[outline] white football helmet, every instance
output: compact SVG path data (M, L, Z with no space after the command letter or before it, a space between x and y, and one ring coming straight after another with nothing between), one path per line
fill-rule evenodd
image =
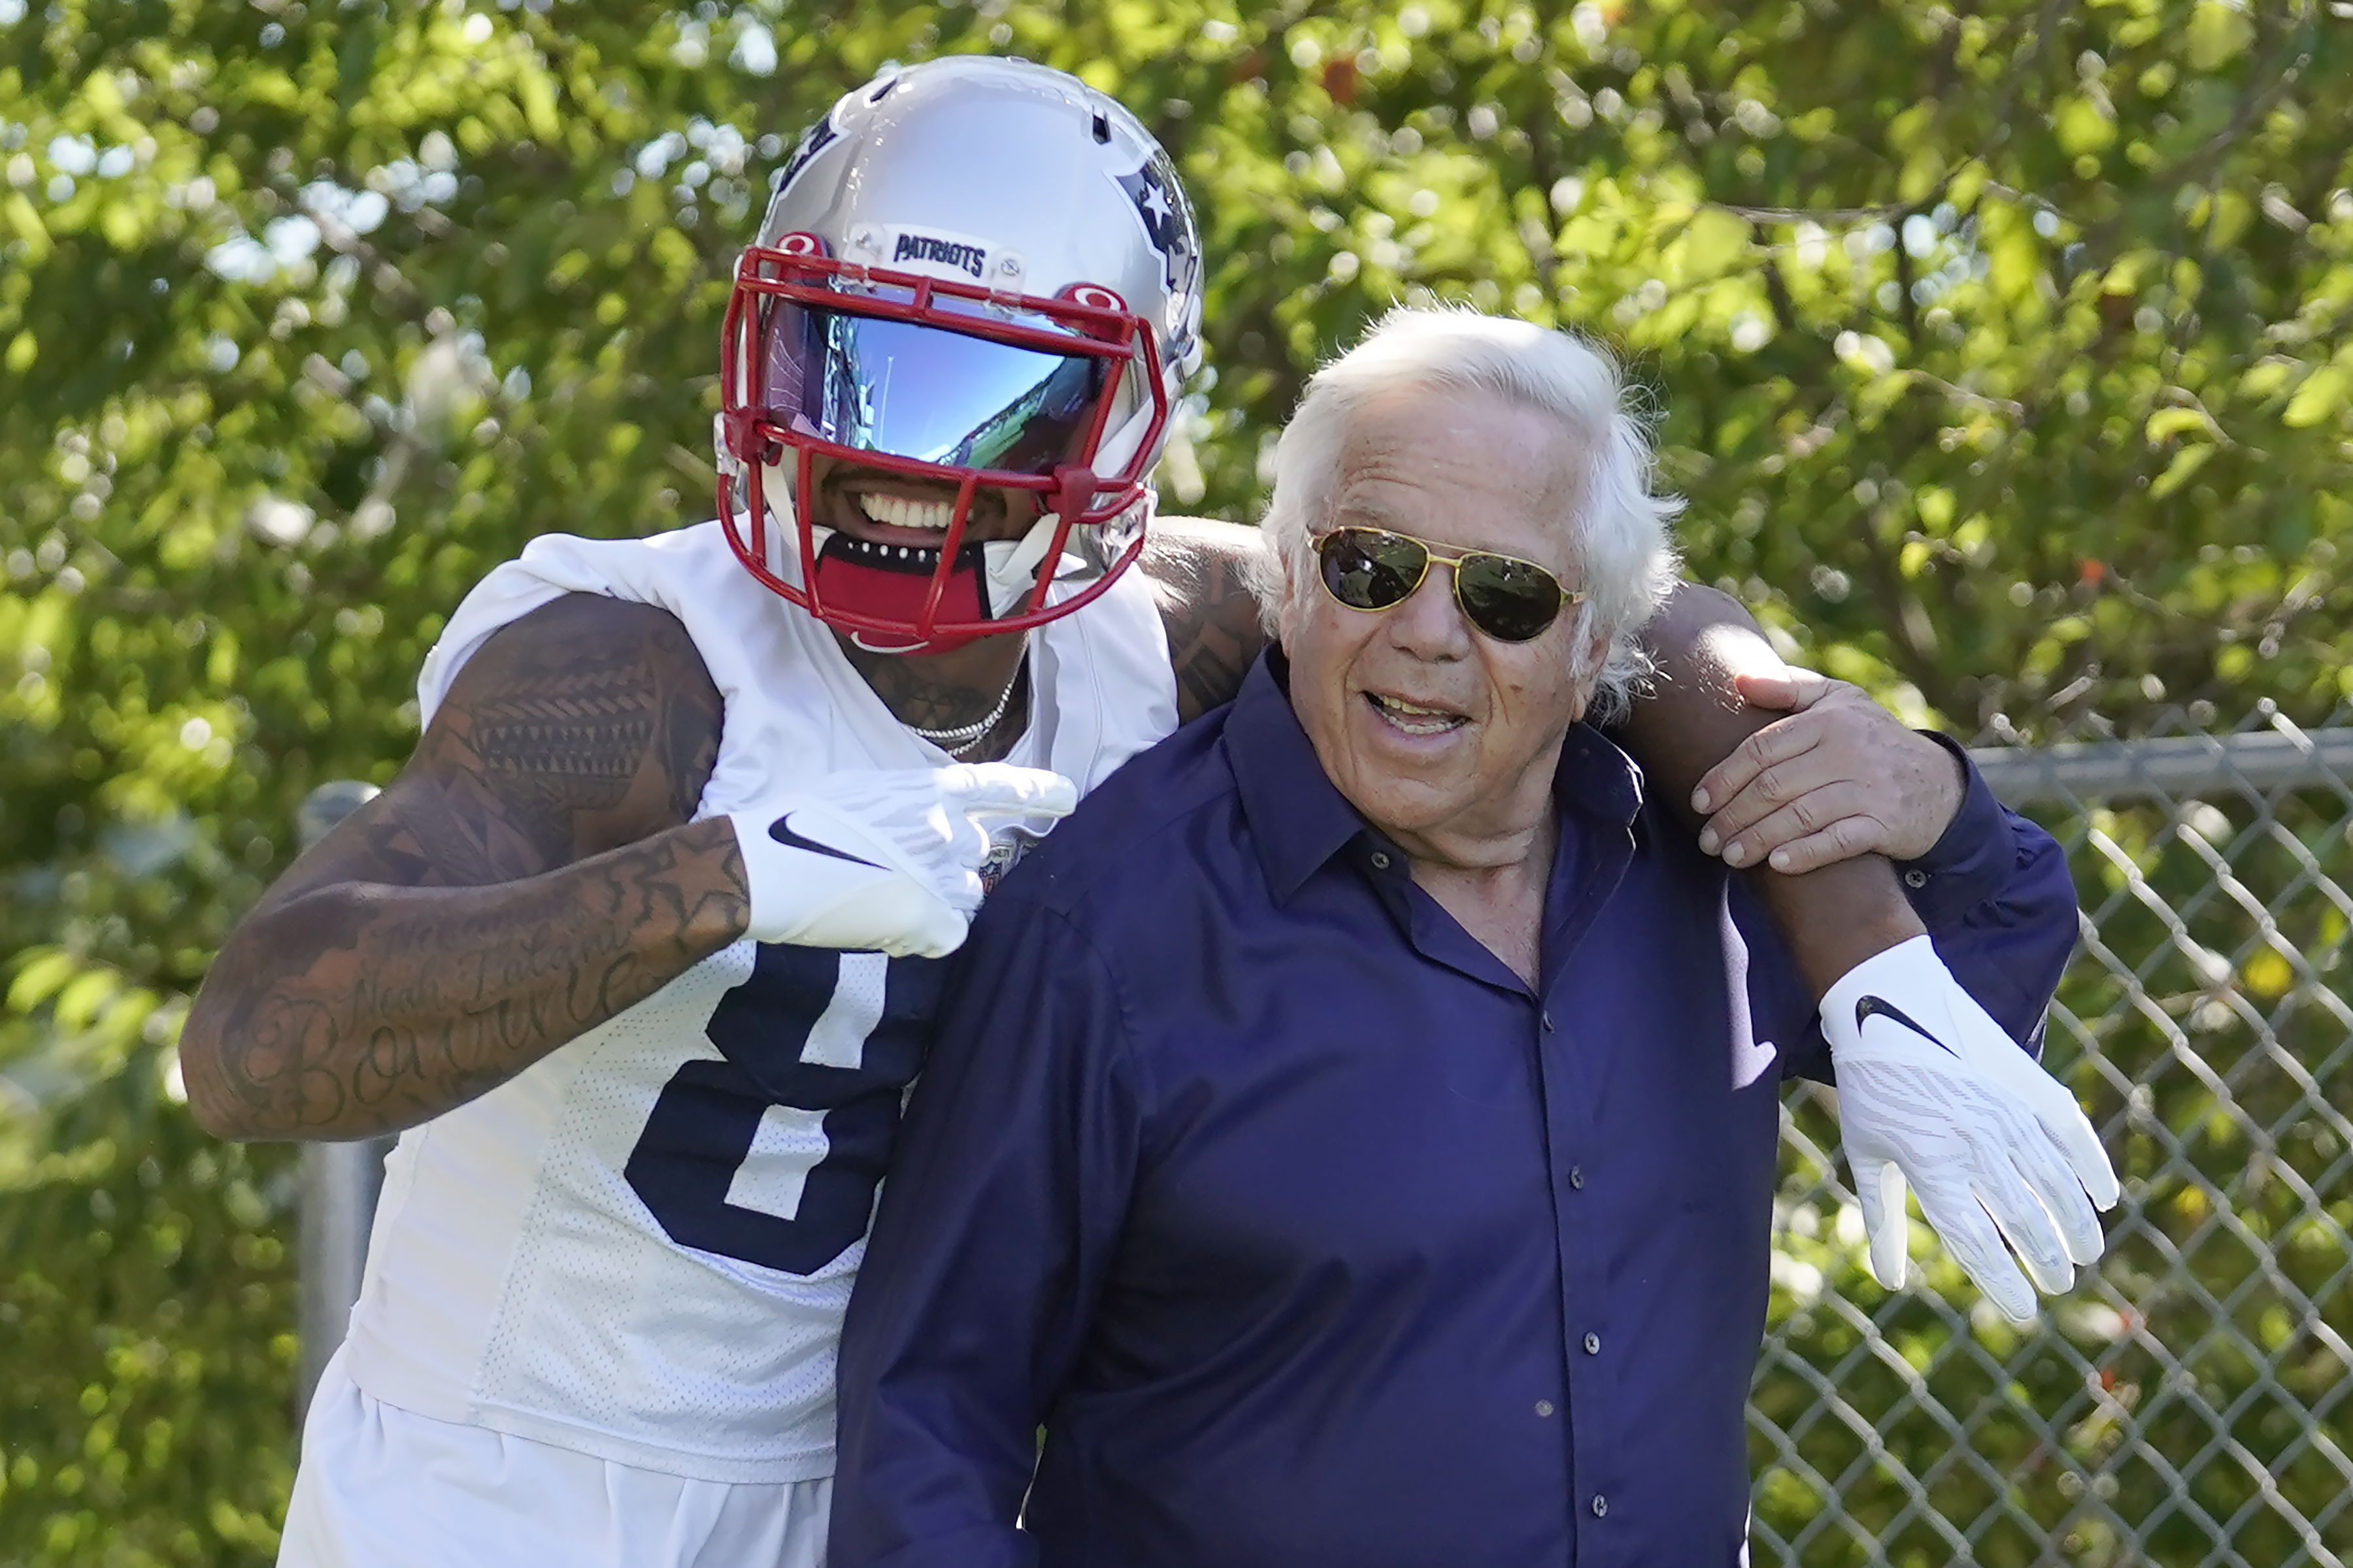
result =
M781 172L757 239L741 257L723 331L719 511L733 550L762 583L872 648L932 651L982 635L1034 626L1089 603L1137 557L1154 500L1147 478L1163 449L1179 384L1197 362L1202 297L1198 229L1167 154L1119 103L1067 74L1023 61L967 55L889 70L843 98L806 134ZM811 458L822 454L867 472L944 481L956 487L956 501L937 549L854 540L813 520ZM964 536L980 487L1033 492L1043 514L1021 539L967 544Z

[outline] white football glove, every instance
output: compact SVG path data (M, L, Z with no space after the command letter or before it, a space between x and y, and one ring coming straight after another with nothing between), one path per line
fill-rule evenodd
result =
M2105 1241L2094 1206L2111 1208L2119 1197L2118 1182L2091 1123L2067 1089L2042 1069L1956 981L1925 935L1874 955L1843 975L1822 999L1821 1015L1834 1065L1843 1142L1868 1236L1871 1271L1886 1289L1901 1288L1906 1274L1905 1181L1918 1193L1923 1215L1980 1289L2016 1322L2031 1320L2035 1294L2002 1246L2006 1239L2044 1292L2058 1293L2073 1285L2073 1265L2097 1259Z
M926 957L941 957L959 946L984 892L978 870L990 853L992 840L977 817L1060 818L1076 806L1077 790L1070 780L1049 771L991 763L904 770L844 771L730 814L744 860L750 906L747 933L758 941Z

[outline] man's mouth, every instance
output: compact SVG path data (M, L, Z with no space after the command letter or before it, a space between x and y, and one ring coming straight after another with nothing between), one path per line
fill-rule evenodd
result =
M820 480L818 517L837 531L880 544L938 550L956 511L955 490L950 486L869 470L832 472ZM1011 532L1005 495L984 487L976 491L965 522L964 542L970 542L1003 538Z
M860 491L853 499L864 516L871 521L890 527L940 532L947 528L954 510L954 502L947 500L917 500L910 497Z
M1386 723L1408 735L1422 738L1440 734L1468 724L1468 716L1449 710L1422 704L1388 694L1367 691L1363 693L1368 703Z

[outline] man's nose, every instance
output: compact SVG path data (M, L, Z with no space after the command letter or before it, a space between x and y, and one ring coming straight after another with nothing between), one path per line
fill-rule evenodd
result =
M1432 561L1416 591L1390 612L1388 634L1395 646L1419 658L1438 662L1467 657L1472 650L1472 631L1463 619L1453 590L1452 567Z

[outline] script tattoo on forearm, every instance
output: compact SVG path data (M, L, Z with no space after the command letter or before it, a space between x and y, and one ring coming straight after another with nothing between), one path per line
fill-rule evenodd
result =
M723 821L680 829L528 880L474 889L324 888L293 901L273 921L272 981L242 988L225 1023L220 1073L251 1124L297 1137L411 1124L483 1092L552 1050L640 1001L740 931L744 917L739 858L730 826Z
M191 1098L209 1123L248 1136L358 1136L411 1124L470 1099L636 1003L740 933L748 912L736 841L724 820L687 826L715 763L723 705L680 624L659 610L577 595L538 610L490 639L466 666L406 771L279 883L224 946L182 1036Z

